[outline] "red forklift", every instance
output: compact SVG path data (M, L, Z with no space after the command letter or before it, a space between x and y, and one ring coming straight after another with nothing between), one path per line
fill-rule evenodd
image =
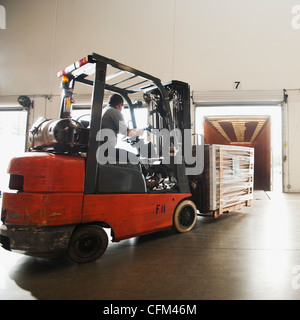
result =
M100 55L93 53L76 62L59 72L63 93L59 119L39 119L32 127L29 133L31 146L23 156L12 159L8 167L10 192L3 193L0 234L0 241L3 248L12 251L18 251L28 255L46 258L56 258L67 254L70 259L78 263L84 263L96 260L104 253L108 245L108 233L104 229L109 228L113 242L159 231L173 226L177 232L187 232L193 228L197 219L197 210L186 171L187 164L182 154L182 161L175 161L176 135L171 136L169 149L170 163L164 163L163 156L166 146L155 142L163 137L150 134L156 130L178 130L183 134L191 128L190 111L190 89L187 83L175 81L164 84L158 79L150 75ZM100 164L97 160L97 153L100 144L99 137L102 113L106 94L117 93L123 97L130 112L132 128L137 128L136 109L147 108L150 141L147 149L155 149L155 157L148 155L137 163L108 163ZM92 87L91 112L89 120L73 119L71 113L74 96L75 83L79 83ZM181 148L185 142L192 148L191 137L180 140ZM139 139L128 139L129 143L134 146ZM136 157L143 157L137 150Z

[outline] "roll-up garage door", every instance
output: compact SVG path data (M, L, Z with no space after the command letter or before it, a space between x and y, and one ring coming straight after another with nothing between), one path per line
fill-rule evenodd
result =
M249 91L241 90L230 90L226 91L196 91L192 92L192 98L195 107L199 110L203 107L208 107L203 110L209 110L209 107L222 107L220 108L212 108L221 110L224 106L224 115L231 111L237 107L240 110L235 114L244 114L244 112L248 112L253 115L253 112L257 112L261 115L264 111L267 114L272 114L271 107L277 106L279 113L282 106L281 112L284 108L287 96L285 90L247 90ZM265 141L263 147L258 147L262 142L262 137L255 142L255 150L260 153L261 157L265 156L267 161L267 154L261 154L270 152L270 136L268 135L269 142ZM241 129L240 127L246 128L248 124L237 116L239 124L232 123L233 129ZM282 120L282 129L286 127L286 117L280 117ZM281 157L281 150L278 154L278 149L276 146L276 157L271 157L272 159L277 159L277 152L279 157ZM284 130L281 131L284 138L284 144L286 144L286 135ZM259 164L257 171L263 165L258 160L258 154L257 156L257 164ZM279 141L272 141L272 143L279 143L281 149L281 139L275 139ZM233 144L238 142L227 141L226 144ZM208 135L206 138L207 143L211 143ZM276 121L276 126L281 125L280 121ZM247 143L245 140L237 143ZM254 125L253 118L250 125ZM199 120L195 113L195 117L199 122ZM270 190L267 186L264 190ZM217 120L221 120L216 115ZM267 144L269 144L267 149L265 148ZM218 131L218 128L213 128L217 131ZM245 135L245 131L243 131L243 136ZM265 135L261 134L261 136L267 136L265 133ZM268 166L270 171L270 162ZM258 125L256 129L260 129ZM247 111L242 111L243 108ZM195 118L196 124L197 127L197 122ZM286 192L285 188L282 189Z
M224 90L220 91L192 91L192 97L193 101L196 106L217 106L228 105L232 106L237 105L265 105L278 105L283 103L285 94L283 90Z

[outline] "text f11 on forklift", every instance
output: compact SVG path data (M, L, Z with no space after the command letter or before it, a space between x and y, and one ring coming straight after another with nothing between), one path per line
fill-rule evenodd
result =
M196 315L197 309L197 305L173 304L150 304L146 306L136 307L138 306L122 306L111 304L108 306L104 307L102 311L103 315L124 315L132 317L144 315Z

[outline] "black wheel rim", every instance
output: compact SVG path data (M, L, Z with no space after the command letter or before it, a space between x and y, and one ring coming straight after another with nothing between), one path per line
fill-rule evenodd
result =
M93 235L84 235L78 239L76 247L76 254L81 257L91 257L98 253L101 250L102 244L101 238L97 236Z
M185 206L181 211L179 215L179 221L180 225L184 228L187 228L191 226L194 220L195 216L194 209L190 206Z

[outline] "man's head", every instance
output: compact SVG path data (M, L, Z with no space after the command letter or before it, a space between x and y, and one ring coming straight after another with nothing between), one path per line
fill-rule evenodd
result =
M114 94L109 97L109 99L108 104L113 107L119 110L121 110L124 102L123 97L118 94Z

